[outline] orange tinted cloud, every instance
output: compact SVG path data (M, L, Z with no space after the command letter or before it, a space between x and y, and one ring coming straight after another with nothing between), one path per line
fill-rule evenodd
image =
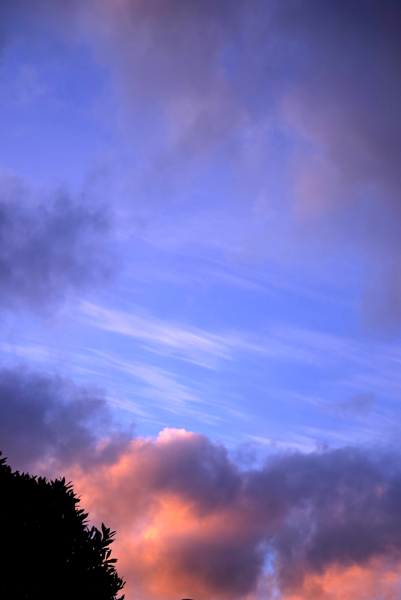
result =
M254 539L260 536L246 507L239 508L236 492L241 484L238 470L229 463L225 450L214 446L203 436L181 431L164 430L156 441L134 440L129 449L114 465L102 465L88 473L76 468L69 474L82 497L82 502L95 522L102 520L119 531L114 550L119 559L118 572L127 578L127 596L163 598L192 597L201 598L242 596L249 592L264 559L255 546Z
M67 473L95 525L103 521L117 531L114 554L118 559L118 573L127 580L127 598L174 599L193 597L197 600L282 597L286 600L352 600L394 599L398 583L398 568L401 558L401 520L399 506L401 495L401 476L396 455L377 458L366 451L350 448L307 455L296 453L271 459L262 469L244 471L231 461L225 448L210 441L206 436L178 430L164 430L156 440L137 438L126 445L114 463L93 462L88 466L73 466Z
M283 600L375 600L397 600L400 596L401 574L401 564L389 565L385 561L375 560L363 567L356 565L346 569L336 567L328 569L323 575L308 574L299 589L289 595L285 595Z

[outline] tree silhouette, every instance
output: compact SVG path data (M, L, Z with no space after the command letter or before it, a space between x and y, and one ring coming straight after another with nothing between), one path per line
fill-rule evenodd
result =
M0 598L17 600L123 600L124 596L119 599L115 597L125 584L118 576L114 566L116 559L111 559L109 547L115 534L102 523L101 532L96 527L88 528L86 519L89 515L77 506L80 501L75 494L70 483L66 485L65 478L52 481L11 470L4 458L0 459Z

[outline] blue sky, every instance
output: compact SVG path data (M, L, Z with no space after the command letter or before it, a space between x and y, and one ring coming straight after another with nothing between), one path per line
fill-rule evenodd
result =
M155 439L166 428L207 436L211 444L222 443L238 464L283 452L319 453L349 447L398 447L400 435L401 342L400 231L400 12L396 2L299 1L271 2L161 0L6 1L0 9L0 270L3 280L0 307L0 373L40 374L102 399L116 428L134 427L135 439ZM28 464L12 442L6 450L16 466ZM92 434L103 435L103 421L91 424ZM146 587L143 598L158 597Z
M399 338L370 319L368 292L374 258L367 256L368 230L357 207L357 193L345 208L346 183L333 201L323 187L318 199L294 199L294 188L315 164L296 167L293 162L324 160L325 168L340 171L323 132L320 150L313 149L313 132L302 134L287 122L283 107L252 107L266 97L273 104L290 102L282 91L250 97L252 87L229 79L241 49L228 42L218 65L205 65L212 72L183 76L176 48L170 52L178 65L177 82L163 83L162 74L138 75L138 95L132 80L138 66L124 66L124 45L113 49L116 56L107 56L100 42L84 23L70 23L63 33L50 21L28 18L13 23L3 49L1 64L1 187L26 196L32 204L62 193L106 207L113 221L108 247L114 258L111 277L93 290L82 289L59 304L53 313L6 314L2 362L60 372L81 384L102 386L119 419L135 421L138 434L154 435L165 426L201 431L232 446L249 441L312 449L318 444L338 445L398 436ZM203 103L212 103L211 111L231 110L230 122L215 132L210 122L190 130ZM298 84L293 74L278 73L276 87L296 88ZM197 107L194 94L202 76L217 79L208 83ZM169 106L164 111L157 93L158 76ZM179 89L192 83L194 88L180 99ZM158 44L144 61L160 55ZM243 87L230 97L229 84ZM301 206L314 201L318 207ZM379 194L370 203L382 201Z

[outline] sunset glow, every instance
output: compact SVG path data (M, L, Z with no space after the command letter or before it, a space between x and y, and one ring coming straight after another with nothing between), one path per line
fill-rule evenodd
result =
M401 5L395 0L0 0L0 450L13 470L71 481L93 526L104 523L117 533L113 547L127 600L399 600L401 596L401 116Z

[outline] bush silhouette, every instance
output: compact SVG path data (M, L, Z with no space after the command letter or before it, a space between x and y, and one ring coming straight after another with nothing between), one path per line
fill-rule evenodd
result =
M116 596L126 583L117 575L114 565L117 559L110 559L110 545L115 534L103 525L101 533L96 527L88 528L86 519L89 515L77 506L80 501L64 478L52 481L11 470L0 457L0 597L5 600L51 600L116 600Z

